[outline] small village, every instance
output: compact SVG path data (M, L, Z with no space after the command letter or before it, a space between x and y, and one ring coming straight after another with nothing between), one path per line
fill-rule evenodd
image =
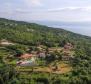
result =
M2 18L0 20L0 84L91 84L91 37L90 37L83 35L78 34L71 31L66 30L62 27L63 28L52 27L35 23L30 23L23 21L10 20ZM74 30L78 30L78 31L80 30L76 29ZM56 24L57 23L53 24L56 25Z
M14 63L16 63L15 66L16 64L16 69L21 71L23 71L21 70L26 71L26 67L28 67L28 68L30 67L29 71L31 71L31 67L32 67L32 70L38 72L38 71L41 72L47 72L51 73L49 72L56 73L64 73L68 72L73 68L69 65L69 61L70 63L74 58L74 53L73 49L74 47L71 43L67 43L63 46L65 47L56 47L46 48L46 47L42 45L38 45L36 48L38 49L36 50L28 49L27 48L28 52L21 54L16 58L18 60ZM11 45L15 45L15 44L11 42L4 39L0 42L0 45L8 46Z
M48 50L43 49L43 46L42 45L38 46L39 51L31 51L31 53L26 53L20 56L19 58L19 61L17 61L17 66L20 66L21 67L22 66L24 68L24 65L25 67L30 66L30 67L36 67L33 71L39 71L39 72L49 72L50 73L50 72L53 72L53 73L66 73L66 72L69 72L72 68L69 66L69 62L71 62L74 59L74 56L73 56L74 55L74 51L71 50L73 49L73 46L71 45L71 43L67 43L67 44L65 44L65 46L63 48L48 48ZM51 54L54 53L54 52L57 53L57 54L55 54L56 55L54 59L53 59ZM50 61L54 60L53 62ZM61 52L61 55L60 55L60 52ZM58 53L60 56L58 56ZM57 60L54 60L54 59L57 59ZM23 71L26 71L26 70L23 70ZM47 60L47 62L45 60ZM49 61L49 63L47 63ZM60 57L60 56L62 56ZM66 62L64 63L64 62Z

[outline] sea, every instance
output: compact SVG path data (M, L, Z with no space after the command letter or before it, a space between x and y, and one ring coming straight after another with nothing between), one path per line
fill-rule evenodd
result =
M65 22L59 21L61 22L57 21L36 21L37 24L45 25L51 27L64 29L69 31L73 31L72 32L84 35L89 36L91 37L91 22Z

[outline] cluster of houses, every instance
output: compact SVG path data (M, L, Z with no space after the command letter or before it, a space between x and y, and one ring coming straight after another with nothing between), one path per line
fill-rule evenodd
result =
M7 25L12 26L17 26L17 24L15 23L4 23L5 26L9 26Z
M38 59L36 58L45 58L46 56L47 55L43 52L38 53L32 54L27 53L22 55L18 58L21 60L17 62L17 65L24 66L36 66L37 64L36 60Z
M20 56L19 57L20 60L17 62L17 65L26 66L33 66L37 64L36 61L38 58L46 58L46 56L50 56L50 53L53 52L58 51L58 52L62 51L63 55L62 56L62 60L65 61L69 61L73 59L75 57L73 56L74 54L71 50L73 49L73 45L70 43L66 43L63 48L54 48L56 47L52 48L48 48L48 53L43 47L45 46L42 45L38 46L38 49L41 51L37 52L39 51L35 52L37 51L33 51L30 53L26 53ZM15 44L5 39L1 39L3 40L0 40L0 45L8 46L9 45L15 45Z
M73 57L74 53L75 52L70 51L73 49L73 45L70 43L66 43L64 46L63 54L65 54L61 57L63 58L61 59L66 61L74 59L74 55Z
M17 65L24 66L32 66L36 65L36 60L35 62L36 58L35 55L30 54L26 53L27 54L24 54L19 57L20 59L21 60L17 62Z
M46 51L34 52L34 51L30 53L32 54L27 53L22 55L18 58L20 58L20 61L17 62L17 65L26 66L33 66L37 64L36 62L37 58L44 58L49 55L49 56L51 55L45 52ZM64 45L63 52L62 60L67 61L73 59L73 55L70 51L73 47L74 46L70 43L68 43ZM50 52L51 50L51 52L55 50L54 47L53 49L49 49ZM63 49L59 49L57 50L61 50ZM41 48L40 47L40 49L41 49Z
M64 46L65 51L66 50L70 50L73 49L73 45L70 43L66 43Z

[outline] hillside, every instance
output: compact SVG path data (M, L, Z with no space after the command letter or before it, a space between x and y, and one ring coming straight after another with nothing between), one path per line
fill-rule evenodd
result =
M21 21L17 21L0 18L0 83L3 84L8 84L6 83L15 84L90 84L91 82L91 37L86 36L78 34L62 29L49 27L42 25L41 25L34 23L30 23ZM7 80L7 81L4 80L8 79Z
M91 42L91 38L89 37L77 34L61 29L48 27L46 26L39 25L34 23L29 23L18 21L9 20L5 19L0 19L0 39L7 39L14 42L25 44L29 45L33 44L36 45L37 43L44 44L51 46L55 46L54 43L58 43L59 46L61 42L62 44L62 41L67 40L65 41L70 41L74 43L77 43L81 41L81 42L85 41L83 42L89 42L89 43Z

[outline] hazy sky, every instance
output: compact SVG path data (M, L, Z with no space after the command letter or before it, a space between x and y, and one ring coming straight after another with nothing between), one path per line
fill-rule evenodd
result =
M0 17L6 18L19 20L30 21L37 21L35 20L44 21L57 21L61 22L59 21L70 22L86 22L84 21L88 22L91 21L91 0L0 0ZM89 28L85 29L87 28L80 29L79 27L79 31L77 28L78 31L82 33L84 32L87 33L87 32L90 33L86 35L90 35L89 34L91 35L90 30L91 32L91 28ZM74 31L76 30L76 28L71 29Z
M22 20L28 20L26 21L33 20L48 20L52 21L50 20L55 21L91 21L91 0L0 0L0 17L5 17L13 19Z

